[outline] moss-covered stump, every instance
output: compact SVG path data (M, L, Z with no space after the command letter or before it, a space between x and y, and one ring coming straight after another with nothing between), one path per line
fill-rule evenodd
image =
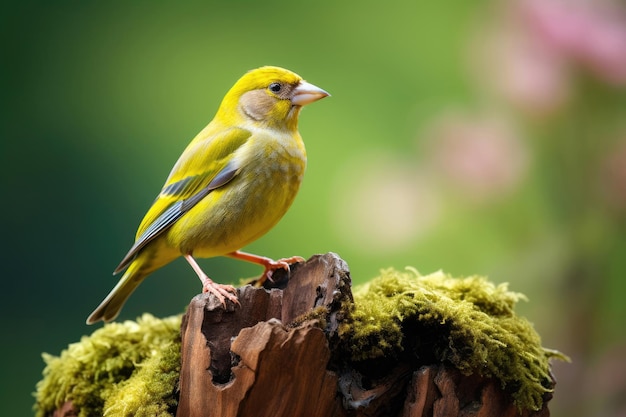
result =
M212 296L202 295L193 298L179 330L180 317L160 320L146 314L136 322L110 323L72 345L58 357L45 355L44 379L37 384L36 416L239 416L408 416L549 416L547 404L555 387L548 362L551 357L566 359L562 354L541 347L540 339L528 321L514 314L514 306L524 296L509 291L504 284L496 286L480 276L456 279L439 272L424 276L411 269L404 271L386 270L377 278L351 292L348 267L336 254L314 256L307 262L293 266L290 276L276 272L271 288L241 287L238 294L242 306L220 305Z

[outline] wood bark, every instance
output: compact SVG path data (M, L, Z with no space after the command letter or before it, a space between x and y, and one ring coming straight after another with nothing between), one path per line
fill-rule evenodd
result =
M230 303L223 307L213 295L201 294L193 299L182 322L182 363L180 383L180 397L177 416L298 416L315 415L326 416L339 415L341 404L336 401L337 376L326 369L330 356L327 337L335 337L341 313L340 304L348 296L351 300L350 279L346 263L335 255L326 255L313 258L305 264L293 265L289 279L278 270L273 281L280 287L269 290L247 286L239 289L240 307ZM299 325L285 326L300 321ZM325 322L324 329L320 328L321 322Z
M547 395L542 409L536 412L519 410L495 380L474 375L464 376L455 369L439 364L412 369L410 364L397 363L392 365L385 374L373 380L351 366L349 358L341 357L337 332L349 309L352 300L350 274L346 263L334 254L316 255L305 263L293 265L290 275L277 270L273 282L266 282L267 288L248 286L239 289L240 307L230 303L223 307L215 297L207 294L198 295L191 302L182 323L182 364L180 380L180 397L176 417L242 417L255 416L365 417L384 416L411 417L443 417L453 416L476 417L549 416Z

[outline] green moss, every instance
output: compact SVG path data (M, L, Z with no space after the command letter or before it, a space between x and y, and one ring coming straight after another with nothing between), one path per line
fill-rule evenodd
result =
M43 372L44 377L37 385L35 410L37 417L47 416L68 401L72 402L80 417L97 415L116 416L168 416L176 403L174 393L180 369L180 330L181 316L159 319L145 313L139 320L107 324L89 336L84 336L80 342L72 344L57 357L47 354L42 355L47 365Z
M506 284L496 285L479 276L457 279L440 272L424 276L411 269L404 272L389 269L367 284L354 289L354 305L345 306L346 319L339 321L339 337L334 354L339 368L380 369L383 374L397 361L408 362L415 367L440 363L450 364L466 374L474 373L498 379L521 409L541 409L544 395L553 389L548 364L550 358L567 359L563 354L543 348L539 336L528 321L514 313L516 303L526 298L521 294L509 291ZM180 370L180 315L160 320L146 313L135 322L110 323L71 345L58 357L45 354L44 379L37 384L36 417L46 417L70 400L81 416L169 416L174 413L177 402L175 392ZM326 309L315 309L299 318L298 323L313 319L323 319Z
M404 357L424 365L440 362L450 363L465 374L477 373L484 376L497 378L520 408L536 410L541 408L544 394L552 390L548 359L552 357L566 360L565 355L542 348L540 338L528 321L515 315L514 306L520 300L525 298L522 294L508 291L506 284L495 285L484 278L476 276L458 280L440 272L425 276L412 269L402 272L390 269L382 271L381 276L354 290L355 304L351 320L344 323L339 331L343 344L355 363L379 359Z

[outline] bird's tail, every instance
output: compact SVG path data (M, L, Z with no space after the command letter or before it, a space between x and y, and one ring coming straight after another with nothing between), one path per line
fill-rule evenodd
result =
M102 320L106 322L110 321L116 318L127 299L148 274L142 266L142 262L133 262L126 271L117 284L95 310L91 314L85 323L92 324Z

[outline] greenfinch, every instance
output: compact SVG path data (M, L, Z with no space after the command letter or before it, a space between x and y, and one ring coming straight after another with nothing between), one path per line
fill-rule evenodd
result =
M328 92L305 81L298 75L283 68L267 66L252 70L243 75L226 94L214 118L190 143L176 162L158 196L141 222L136 235L135 242L114 272L126 271L108 295L87 319L88 324L115 319L129 296L149 274L183 255L203 283L203 292L213 293L223 305L227 299L238 304L235 287L214 283L202 270L194 258L226 256L259 264L265 268L261 281L271 277L273 271L280 268L288 269L291 263L304 260L298 257L275 260L239 251L241 248L265 234L281 219L292 203L301 183L306 165L305 147L298 131L298 117L303 106L328 96Z

